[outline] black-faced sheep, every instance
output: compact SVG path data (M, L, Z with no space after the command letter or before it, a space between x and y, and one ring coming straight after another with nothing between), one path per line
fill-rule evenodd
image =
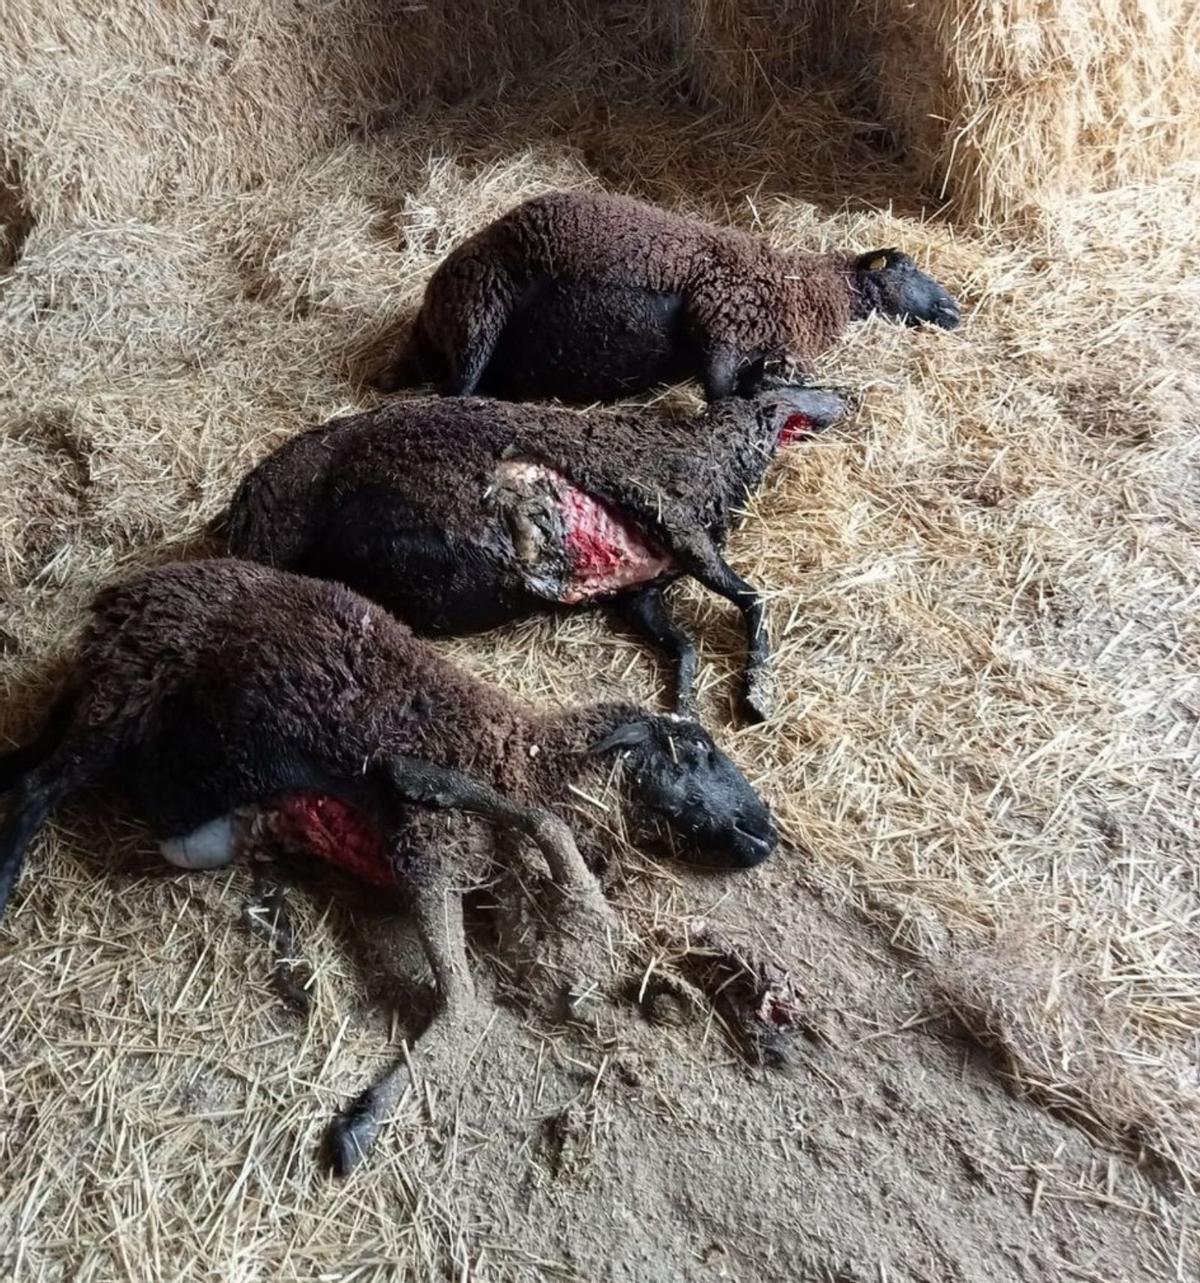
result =
M454 1023L478 1018L455 888L487 876L477 863L512 858L500 850L506 829L529 836L544 855L555 883L589 931L601 930L608 907L561 815L576 813L575 792L600 793L615 772L620 805L646 843L666 841L682 859L746 868L768 857L777 840L770 812L739 771L698 724L613 702L541 716L459 671L437 656L387 613L340 586L227 559L166 566L99 593L71 678L35 741L0 758L0 787L14 794L0 832L0 912L10 895L28 843L54 810L80 790L105 784L116 788L160 838L165 858L188 869L216 867L232 860L246 809L277 813L292 829L313 834L312 849L372 881L391 886L410 900L436 982L438 1005L418 1051L447 1055ZM331 1133L332 1163L343 1172L367 1151L407 1080L397 1066L337 1117Z
M789 253L771 247L762 237L708 225L620 195L554 192L527 200L462 243L434 270L405 351L379 382L386 390L431 381L446 395L488 394L517 399L557 398L577 403L619 399L661 383L700 378L709 400L754 392L767 361L785 358L804 365L835 341L849 322L875 312L911 323L930 322L947 330L959 324L959 307L950 295L896 248L853 253Z
M751 717L769 714L768 640L761 597L720 555L736 508L757 485L783 438L797 429L826 426L845 408L837 395L815 389L783 385L751 401L733 397L711 405L699 418L667 417L652 409L584 414L546 406L521 406L478 398L405 400L307 432L280 447L243 481L224 519L226 550L233 555L341 581L385 605L419 631L444 634L480 631L539 609L613 601L631 624L666 651L675 662L679 711L693 715L696 654L692 640L673 623L661 594L670 580L688 574L737 605L748 629L746 700Z

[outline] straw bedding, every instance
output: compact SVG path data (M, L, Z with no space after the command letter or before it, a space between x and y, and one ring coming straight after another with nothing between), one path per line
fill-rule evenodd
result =
M1012 0L1003 3L951 0L914 4L906 0L806 0L793 4L695 0L689 5L671 6L689 74L708 99L745 116L773 109L788 118L787 85L834 77L842 101L859 124L889 135L927 185L961 217L997 220L1035 213L1052 200L1156 176L1168 164L1200 154L1200 10L1189 0Z
M789 88L786 103L750 121L681 104L682 28L641 6L607 15L600 54L572 62L597 20L572 9L537 49L431 6L176 5L100 19L64 1L8 8L1 59L7 273L0 281L0 634L6 738L30 728L93 590L112 575L189 549L246 468L296 429L372 400L363 383L448 246L522 197L551 186L607 185L811 247L903 245L965 301L969 315L954 335L867 323L825 359L824 373L863 396L857 420L783 457L730 549L737 566L770 591L783 705L767 727L732 729L741 633L725 607L694 591L683 612L704 638L707 719L775 804L793 849L762 875L700 891L643 868L624 891L634 926L714 906L812 961L808 984L848 996L845 951L898 993L920 995L906 1055L936 1040L924 1024L950 1020L1016 1091L1072 1122L1044 1155L988 1177L1030 1195L1009 1230L1133 1206L1151 1278L1192 1276L1183 1197L1200 1172L1200 945L1195 908L1200 570L1196 421L1200 340L1196 170L1178 165L1152 183L1067 198L1070 186L1138 177L1185 147L1181 81L1139 62L1165 97L1139 153L1102 139L1067 177L1040 153L1032 98L1018 112L1027 150L987 157L1009 99L987 116L961 207L1005 211L1038 200L1034 228L921 219L922 183L944 171L945 143L925 140L909 160L883 153L824 82ZM41 840L5 929L0 1051L0 1262L19 1278L442 1277L583 1277L616 1249L603 1237L564 1266L562 1225L498 1238L485 1182L469 1173L486 1140L469 1119L396 1129L372 1178L333 1192L312 1173L312 1143L331 1107L360 1084L389 1030L367 1012L341 911L311 903L298 928L318 1002L304 1029L279 1016L258 951L237 920L246 874L165 878L143 839L120 823L80 810ZM663 679L639 645L580 615L443 647L471 668L543 702L631 691L652 702ZM626 1118L598 1051L574 1121L554 1144L592 1174L571 1188L585 1219L609 1214L586 1202ZM907 10L910 36L967 74L951 4ZM514 1078L504 1109L534 1119L518 1066L571 1055L570 1044L523 1026ZM817 941L812 888L868 917L873 935ZM721 1125L685 1075L662 1088L694 1128ZM1082 1129L1105 1172L1052 1192ZM734 1116L755 1089L703 1068ZM502 89L442 108L407 105L472 84ZM799 74L800 54L766 66L768 85ZM686 38L711 48L717 9ZM804 1255L758 1277L799 1277ZM1147 1194L1138 1158L1164 1183Z

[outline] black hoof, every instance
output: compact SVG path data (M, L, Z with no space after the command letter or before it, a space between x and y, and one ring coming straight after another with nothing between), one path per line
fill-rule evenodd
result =
M372 1148L380 1130L380 1125L374 1114L371 1093L367 1091L334 1117L325 1138L325 1162L335 1176L345 1177L365 1158Z

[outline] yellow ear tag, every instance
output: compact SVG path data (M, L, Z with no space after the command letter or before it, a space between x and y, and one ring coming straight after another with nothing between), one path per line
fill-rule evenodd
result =
M872 259L868 266L870 271L884 270L888 265L888 261L886 255L881 255Z

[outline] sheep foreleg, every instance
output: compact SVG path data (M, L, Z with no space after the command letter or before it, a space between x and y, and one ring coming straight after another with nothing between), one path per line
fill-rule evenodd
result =
M688 717L696 717L697 709L694 685L698 664L697 653L693 639L677 625L667 609L661 586L649 586L619 597L616 602L617 609L624 620L665 652L671 659L674 667L676 690L676 712Z
M707 535L699 531L691 531L675 540L672 549L683 568L707 588L732 602L742 614L747 634L747 661L745 669L745 705L752 721L765 721L773 709L773 692L770 671L770 642L766 623L764 602L756 589L733 570Z
M550 868L552 877L564 895L582 908L607 915L608 907L599 886L580 855L569 827L549 810L517 803L460 771L415 758L397 755L387 758L387 769L393 786L402 799L440 809L462 809L498 823L506 823L526 834L541 850Z
M469 396L475 394L489 364L501 335L511 316L520 292L518 287L505 272L499 271L489 264L464 261L460 264L450 342L443 344L449 370L438 390L445 396Z
M476 1009L474 988L467 959L461 900L444 875L427 865L420 865L409 879L418 931L435 979L437 997L434 1013L422 1035L407 1054L335 1117L325 1141L328 1161L335 1174L344 1176L366 1156L410 1083L413 1065L422 1060L435 1074L448 1071L450 1058L461 1051L464 1027L470 1026Z

